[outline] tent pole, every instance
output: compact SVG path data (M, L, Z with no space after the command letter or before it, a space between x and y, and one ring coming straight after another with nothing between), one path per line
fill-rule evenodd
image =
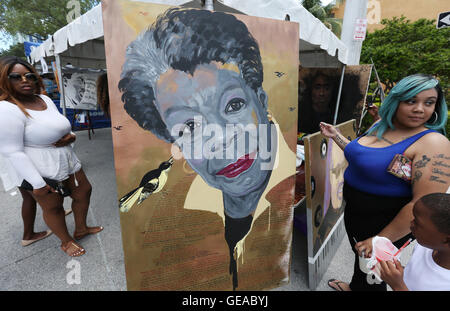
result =
M64 92L64 85L62 71L61 63L59 54L55 54L55 58L57 71L58 75L58 79L60 82L60 106L62 107L63 113L64 116L68 116L66 114L66 108Z
M212 11L214 11L214 7L213 0L206 0L205 3L204 9Z
M339 89L337 99L336 108L334 116L333 125L336 125L338 113L339 111L340 101L342 89L344 77L346 65L344 63L342 70L340 81Z

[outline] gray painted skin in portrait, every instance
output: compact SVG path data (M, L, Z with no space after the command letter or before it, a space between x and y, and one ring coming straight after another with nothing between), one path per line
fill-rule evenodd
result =
M229 14L201 10L172 8L161 15L153 25L128 46L119 85L125 110L141 127L150 131L163 140L174 143L179 146L186 160L195 172L199 174L207 184L222 191L225 214L225 236L230 252L230 273L233 277L233 290L237 287L237 266L234 257L234 246L249 232L258 203L269 181L272 171L270 165L275 157L277 141L267 114L268 97L262 88L263 71L258 45L244 24ZM226 135L229 124L236 125L238 130L231 135ZM239 129L249 126L261 129L249 133ZM200 155L194 148L199 139L201 144ZM204 129L211 126L217 130L205 134ZM262 148L269 154L263 157L258 156ZM231 159L226 151L234 147ZM221 156L205 157L206 152ZM244 141L245 148L235 148Z

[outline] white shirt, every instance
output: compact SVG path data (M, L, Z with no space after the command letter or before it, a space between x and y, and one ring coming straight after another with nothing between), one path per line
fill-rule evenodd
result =
M7 101L0 101L0 152L17 174L19 185L23 179L27 180L35 189L42 188L46 184L42 177L45 177L61 181L68 178L68 174L72 174L81 168L81 164L73 151L71 146L57 147L53 146L54 143L71 131L71 125L68 119L59 112L51 99L44 95L39 95L47 105L47 109L40 111L26 109L30 116L28 117L15 105Z
M450 291L450 270L444 268L435 263L434 259L432 257L433 249L426 248L417 243L412 255L404 271L404 282L410 291Z

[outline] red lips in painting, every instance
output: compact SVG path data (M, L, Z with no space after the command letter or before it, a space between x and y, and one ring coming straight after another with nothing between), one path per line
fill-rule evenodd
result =
M249 154L247 154L241 157L235 162L230 164L215 174L218 175L222 175L228 178L233 178L248 170L253 163L255 159L256 151Z

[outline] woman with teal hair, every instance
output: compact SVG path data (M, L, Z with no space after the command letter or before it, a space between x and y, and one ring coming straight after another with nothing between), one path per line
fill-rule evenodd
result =
M381 119L377 122L362 136L350 142L331 125L324 123L320 124L322 135L333 139L344 152L348 165L344 175L344 197L346 202L344 220L347 234L355 256L354 273L350 284L333 279L328 281L329 286L337 290L386 291L386 283L378 283L359 269L359 256L371 257L372 253L372 240L374 236L382 236L388 238L399 248L410 236L410 223L413 218L412 209L415 202L424 195L435 192L446 192L450 184L450 141L444 136L447 119L447 107L443 92L437 79L429 75L417 74L405 78L397 83L383 103L379 111Z

